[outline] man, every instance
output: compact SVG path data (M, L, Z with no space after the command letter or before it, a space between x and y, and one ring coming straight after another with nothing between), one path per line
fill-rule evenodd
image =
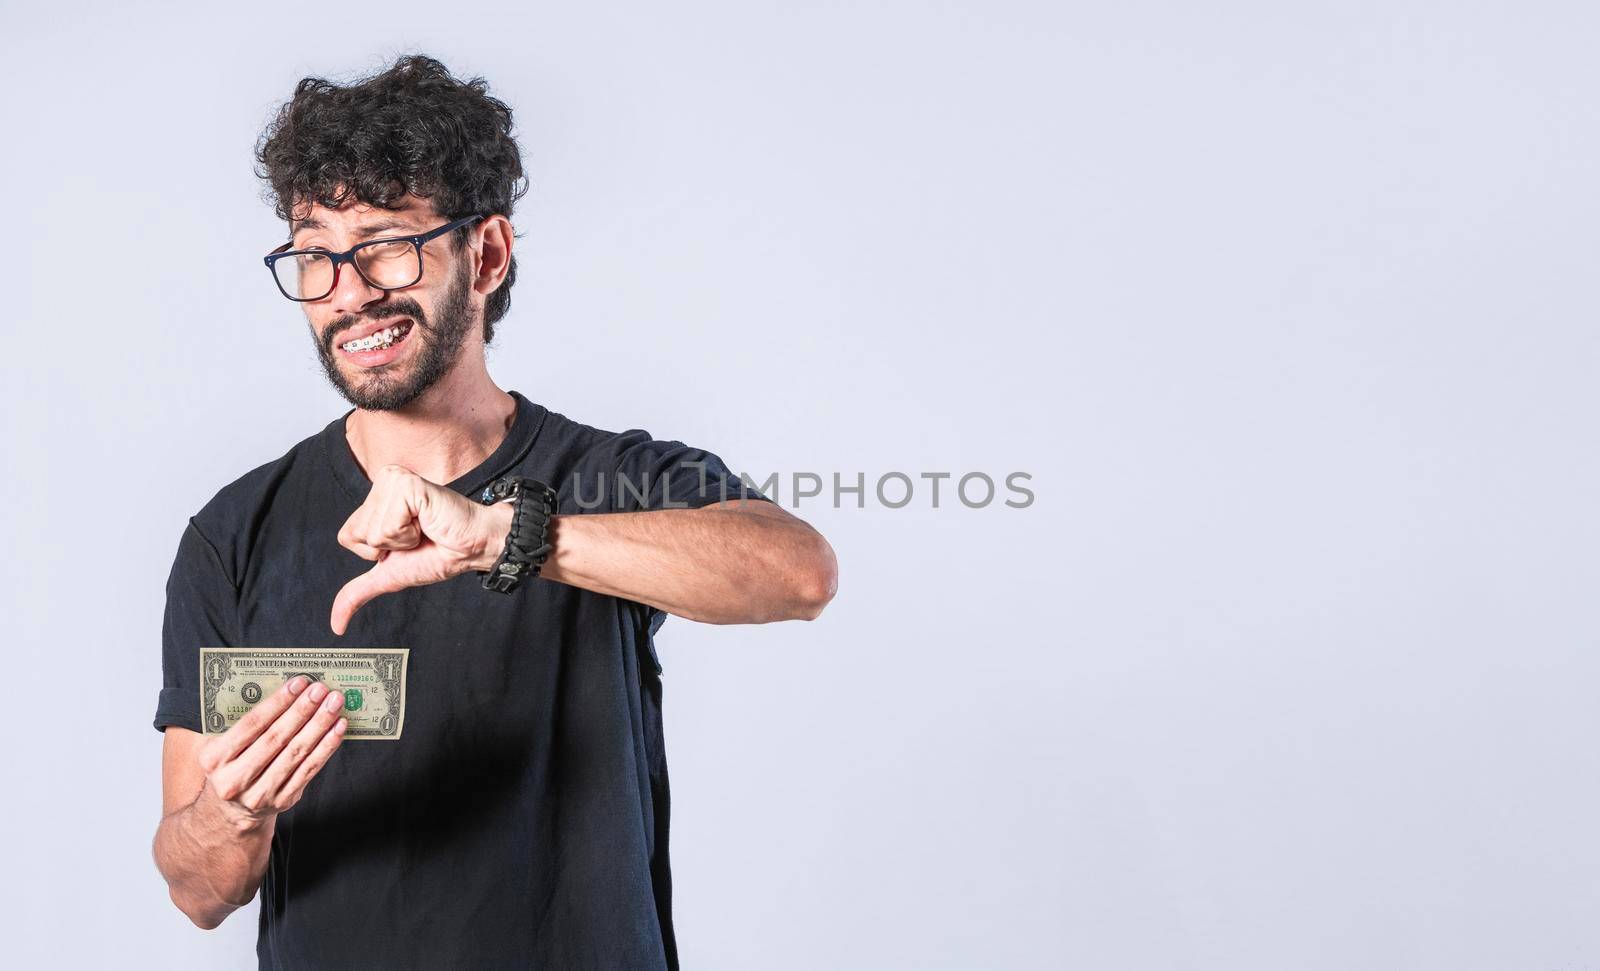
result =
M435 60L409 55L381 74L347 87L308 77L262 136L257 157L292 239L268 257L277 290L301 306L328 377L354 408L284 454L224 487L185 527L168 583L157 728L164 730L164 811L153 849L174 903L201 928L214 928L262 889L257 954L261 968L468 967L675 968L659 667L652 640L667 614L720 625L816 618L835 592L835 556L820 534L757 494L746 495L719 456L637 430L615 433L578 423L492 381L483 351L506 312L515 271L511 211L523 173L508 111L479 80L460 82ZM223 732L201 733L199 653L201 647L409 648L403 736L345 744L347 699L314 679L295 677Z

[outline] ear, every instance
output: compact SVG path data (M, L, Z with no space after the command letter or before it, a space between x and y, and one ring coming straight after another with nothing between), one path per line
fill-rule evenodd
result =
M486 217L482 222L483 230L480 260L473 283L473 290L486 296L497 290L509 271L514 236L512 224L505 216L497 214Z

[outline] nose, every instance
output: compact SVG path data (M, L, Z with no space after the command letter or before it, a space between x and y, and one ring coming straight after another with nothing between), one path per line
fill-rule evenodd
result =
M335 285L328 298L331 302L331 308L337 314L356 314L371 304L382 299L387 292L374 287L367 282L351 263L342 263L336 268Z

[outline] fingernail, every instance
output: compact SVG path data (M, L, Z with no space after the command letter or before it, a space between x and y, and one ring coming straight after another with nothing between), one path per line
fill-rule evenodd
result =
M327 699L324 703L325 710L331 712L337 711L341 706L343 702L342 692L330 692Z
M307 679L302 676L297 676L289 681L288 686L288 691L293 695L297 695L306 687Z
M313 703L320 701L328 691L327 687L319 681L311 689L308 696Z
M342 718L338 719L333 727L333 731L338 734L343 734L348 727L348 723L347 719Z

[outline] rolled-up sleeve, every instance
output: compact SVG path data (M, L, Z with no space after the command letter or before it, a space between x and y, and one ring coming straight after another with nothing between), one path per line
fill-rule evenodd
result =
M205 537L191 517L183 533L167 584L162 636L162 661L163 679L153 725L164 732L166 726L175 725L197 732L201 731L199 708L199 652L201 647L235 646L238 596L215 546Z

